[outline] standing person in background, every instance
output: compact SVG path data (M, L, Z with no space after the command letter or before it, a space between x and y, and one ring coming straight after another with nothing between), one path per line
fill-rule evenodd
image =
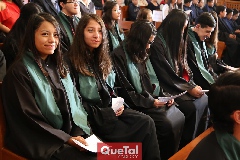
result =
M138 5L138 0L132 0L132 3L129 4L128 9L128 16L130 21L135 21L138 13L140 9L140 7Z
M150 116L154 120L157 134L161 157L162 160L166 160L172 156L178 150L179 142L181 138L181 134L184 123L184 117L182 113L173 104L174 100L172 99L166 102L158 100L158 97L165 97L164 93L163 93L149 59L149 55L150 47L154 40L156 34L156 30L154 25L150 22L146 21L137 21L133 23L129 33L125 40L112 53L113 59L115 63L116 73L119 78L119 82L117 88L118 95L124 98L124 99L131 108L144 113ZM167 117L167 112L172 109L176 110L179 113L175 120L178 122L173 125L173 120Z
M34 3L27 3L21 8L20 13L20 17L19 17L9 33L8 34L6 38L2 47L2 50L4 54L6 61L6 65L7 69L11 66L19 52L19 49L23 41L24 35L26 32L26 27L30 18L33 14L38 14L42 12L42 10L40 6Z
M123 105L117 110L115 112L112 107L112 99L117 96L114 91L115 81L117 81L117 77L114 71L114 67L112 64L108 48L108 42L105 25L101 18L93 14L89 14L82 17L77 28L75 37L69 53L70 60L73 67L73 72L77 89L82 97L83 102L88 104L86 107L89 121L94 133L105 141L110 142L142 142L142 160L160 160L160 154L157 141L156 131L153 120L148 116L144 114L128 108Z
M187 47L187 38L188 22L188 18L187 14L180 10L176 10L171 11L167 17L163 21L160 27L158 28L157 35L153 44L151 47L151 52L150 59L154 69L160 85L164 91L169 93L172 95L176 95L186 91L188 92L175 100L179 106L177 106L184 115L185 117L185 123L182 136L180 145L180 149L187 144L198 135L198 127L202 116L207 105L207 97L202 91L201 87L196 85L193 80L193 74L187 63L187 55L186 51Z
M187 46L188 46L187 52L188 58L188 62L189 66L193 73L193 79L195 83L205 90L209 90L210 85L214 83L217 77L216 73L214 73L213 69L210 63L209 62L209 57L207 48L204 40L210 38L211 34L214 30L216 26L216 22L214 18L211 13L209 13L203 12L198 18L197 23L195 26L188 29L188 36L189 38Z
M63 61L63 56L60 51L59 35L60 31L58 23L54 17L47 13L40 13L32 16L28 23L22 46L20 50L18 59L9 70L3 81L2 88L4 109L7 123L5 141L7 148L20 155L30 159L68 160L81 160L79 159L93 160L97 159L96 154L84 151L81 147L76 144L73 140L77 140L86 145L85 138L92 133L87 121L87 114L82 104L78 93L73 83L66 65Z
M80 9L81 15L82 16L84 16L86 14L96 14L96 10L94 4L91 0L80 0ZM75 1L78 1L79 2L78 0Z
M195 160L199 159L204 160L239 160L240 150L240 109L239 105L240 91L240 72L229 72L220 76L216 82L216 83L211 86L208 94L209 96L209 108L211 112L210 118L213 124L214 131L207 136L201 141L197 145L191 152L187 159L188 160Z
M22 1L23 0L3 0L1 1L0 2L0 31L4 33L8 33L11 29L18 18L19 18L20 14L20 8L24 5Z
M146 8L142 8L142 10L141 8L137 15L137 18L135 19L140 20L146 20L150 22L152 22L153 21L152 16L152 11L151 10Z
M120 42L124 40L124 35L123 31L119 28L118 21L120 19L121 11L119 8L119 5L114 1L107 1L104 6L103 11L103 16L102 18L106 26L107 32L108 33L109 47L110 51L114 50L117 46L118 47Z
M63 39L61 42L63 47L64 45L67 51L68 50L69 50L71 43L72 45L73 38L75 34L75 31L80 19L75 15L78 15L80 11L79 2L77 1L68 2L68 0L58 0L59 5L61 10L61 12L59 12L58 16L60 20L62 33L63 37L61 38Z
M56 0L32 0L32 2L36 3L41 7L43 11L49 13L56 18L57 17L59 12L60 12L60 8L58 4L58 1Z

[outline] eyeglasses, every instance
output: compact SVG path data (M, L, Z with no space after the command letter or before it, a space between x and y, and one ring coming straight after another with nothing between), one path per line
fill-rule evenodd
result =
M80 1L74 0L66 2L67 3L81 4L80 3Z
M149 43L150 45L154 43L154 40L150 41L148 41L148 45Z

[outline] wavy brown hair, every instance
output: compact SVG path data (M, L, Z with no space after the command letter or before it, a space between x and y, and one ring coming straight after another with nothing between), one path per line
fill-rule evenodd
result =
M70 61L71 61L73 66L76 70L84 75L89 76L94 76L94 75L89 68L92 63L97 63L99 67L99 70L102 72L104 80L112 70L112 65L109 53L109 51L107 33L103 20L97 15L95 14L87 14L89 15L84 15L81 19L77 27L75 37L74 37L72 45L69 52ZM84 30L90 21L90 20L94 20L95 21L101 26L102 32L102 42L98 48L96 48L91 52L89 48L84 39Z

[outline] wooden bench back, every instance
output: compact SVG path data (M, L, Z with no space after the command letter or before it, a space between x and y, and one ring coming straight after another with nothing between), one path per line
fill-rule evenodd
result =
M197 137L184 147L176 153L171 157L170 156L169 160L186 160L190 153L201 140L212 132L214 130L211 126L211 128L209 128L206 130L201 134Z

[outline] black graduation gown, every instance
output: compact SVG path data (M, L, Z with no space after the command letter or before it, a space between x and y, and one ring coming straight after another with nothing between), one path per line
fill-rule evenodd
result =
M188 39L187 48L187 58L188 64L190 68L193 73L193 79L196 84L200 86L204 90L209 90L211 85L203 76L198 66L198 65L195 53L194 47L190 38ZM213 72L213 69L210 63L209 59L207 55L207 49L206 49L204 54L203 52L201 56L203 61L203 62L206 69L210 73L214 80L217 78L217 74ZM200 48L199 48L200 50L203 49L203 42L199 39L197 34L194 31L195 37L197 40Z
M159 146L160 147L161 159L167 159L175 153L175 147L176 149L174 135L172 126L169 120L166 116L166 107L156 108L153 106L154 100L158 98L153 96L153 87L151 82L149 76L145 63L137 64L139 73L141 86L142 86L142 93L139 94L135 89L129 80L129 74L127 70L127 62L125 54L121 45L113 51L112 54L114 60L116 72L119 78L119 85L118 92L119 96L123 97L129 106L134 109L142 112L148 115L153 119L155 123Z
M188 160L227 160L227 159L224 152L218 143L216 137L214 130L212 133L211 133L201 141L198 143L196 147L192 150L187 159Z
M97 68L98 68L96 63L92 63L90 64L96 64L92 66L94 75L95 75L98 88L98 92L101 99L99 102L87 99L82 96L82 99L87 112L89 121L94 133L98 136L104 141L109 142L141 142L142 146L143 160L156 160L160 159L160 154L158 145L157 140L156 131L153 120L148 116L144 114L131 109L125 107L125 109L120 116L116 116L115 113L111 107L112 105L111 98L112 100L112 91L110 87L106 83L103 79L101 73ZM78 72L74 71L75 82L78 89L80 88L79 83L78 76Z
M196 85L193 80L193 77L191 73L189 75L189 80L188 82L183 78L181 76L177 75L173 68L171 66L167 58L167 51L161 40L157 35L150 49L151 51L150 59L154 70L158 79L160 85L163 89L164 91L169 93L173 95L179 94L187 90L193 89ZM178 103L178 107L185 117L185 121L184 128L182 135L182 137L179 148L183 147L191 141L193 137L195 129L196 117L196 110L195 106L193 102L196 98L187 93L174 100Z
M50 62L46 66L43 62L43 66L49 74L48 80L53 92L53 95L55 99L63 118L63 126L61 129L57 129L50 125L46 118L44 117L35 100L32 80L29 76L26 68L21 60L15 63L8 72L3 81L2 88L3 102L6 119L6 128L5 145L12 151L29 159L39 160L52 159L52 158L61 160L74 159L96 159L96 156L88 152L81 152L77 149L66 144L70 137L80 135L85 136L85 133L73 123L69 104L66 96L64 87L62 86L58 75L56 71L56 66L49 57Z

